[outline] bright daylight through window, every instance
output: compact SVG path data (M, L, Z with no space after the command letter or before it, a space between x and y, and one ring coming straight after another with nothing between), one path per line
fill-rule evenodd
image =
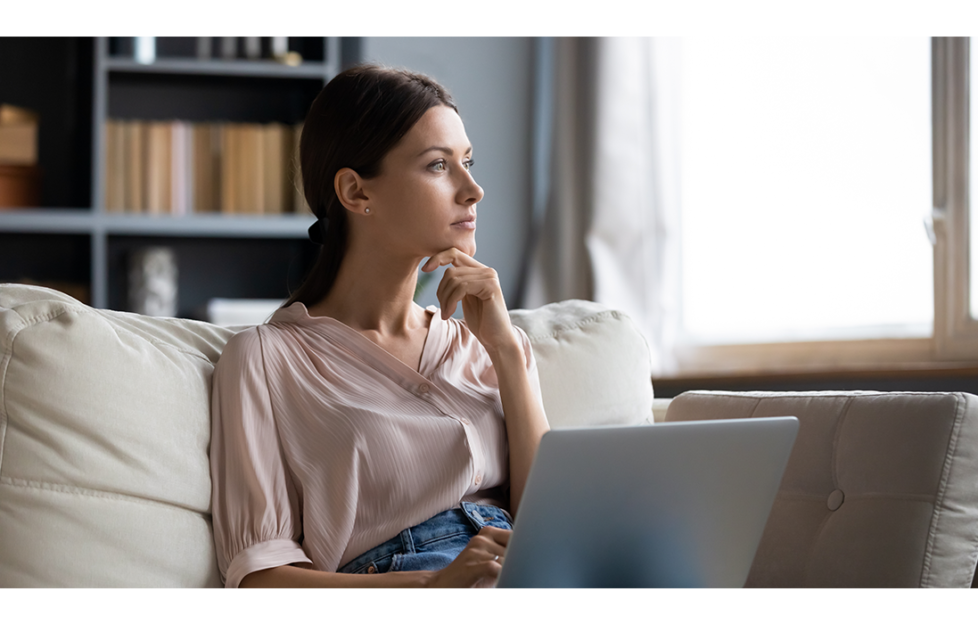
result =
M933 251L921 220L932 206L931 43L929 38L693 38L682 42L682 320L689 341L712 344L931 336L934 318Z

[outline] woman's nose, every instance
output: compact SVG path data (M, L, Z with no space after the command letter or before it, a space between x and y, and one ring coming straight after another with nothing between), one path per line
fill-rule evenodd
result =
M465 171L465 182L460 190L460 203L465 204L471 204L478 203L484 197L484 190L475 181L470 172Z

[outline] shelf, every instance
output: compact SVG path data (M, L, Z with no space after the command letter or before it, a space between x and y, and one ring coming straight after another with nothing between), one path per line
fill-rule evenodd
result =
M204 237L265 238L307 238L309 226L313 223L315 217L302 215L264 216L195 215L181 216L116 215L94 215L95 223L100 223L108 234L125 235Z
M92 230L92 215L90 211L81 209L28 208L26 209L6 209L0 210L0 231L6 232L60 234L89 234Z
M298 66L288 66L272 60L227 60L223 61L213 60L205 61L190 59L163 59L150 64L140 64L131 59L108 58L105 62L105 66L110 72L185 75L210 75L279 78L313 78L322 79L329 71L328 65L321 62L305 62Z
M104 233L110 235L245 238L304 238L314 219L312 215L253 216L212 214L200 214L187 216L95 213L87 210L73 209L43 209L0 210L0 231L26 233L77 234Z
M268 60L218 59L199 60L180 51L164 53L165 41L159 40L161 56L152 64L139 64L130 56L109 56L109 38L102 37L55 46L49 40L33 39L33 48L22 42L0 51L0 69L14 68L0 76L5 85L16 84L42 112L46 136L58 138L39 153L60 156L64 163L47 163L45 208L0 209L0 278L83 285L91 304L98 308L126 309L128 259L135 250L160 244L173 249L180 265L181 314L193 314L198 304L214 296L256 298L286 297L301 281L318 256L318 248L308 240L307 231L316 218L309 214L258 215L203 213L185 215L105 212L106 154L105 135L108 119L268 124L301 122L321 88L341 69L341 41L336 37L304 38L296 51L310 59L295 67ZM34 50L57 57L36 70L15 62L18 57L34 58ZM81 120L75 128L56 125L68 111ZM38 92L33 86L50 84L54 86ZM40 106L61 101L61 109ZM8 78L13 71L19 81Z
M178 316L205 319L201 311L212 298L274 299L284 300L296 289L315 260L318 250L308 239L262 237L258 238L197 237L185 236L160 238L153 236L108 236L104 257L107 263L104 306L113 309L128 309L128 273L133 252L152 246L163 246L171 250L176 261L178 278Z

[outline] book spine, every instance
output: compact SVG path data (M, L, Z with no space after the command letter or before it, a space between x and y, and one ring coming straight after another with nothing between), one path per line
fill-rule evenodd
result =
M105 125L105 162L104 167L105 211L117 213L125 210L124 158L125 146L125 124L115 120L108 120Z
M237 195L238 159L239 153L237 147L239 133L237 124L222 124L221 133L221 212L227 214L233 214L237 212L238 199Z
M172 152L171 148L172 140L172 129L171 124L164 122L150 122L148 134L149 138L146 187L147 191L147 202L146 211L151 214L161 214L170 213L172 208L171 201L172 182L171 177Z
M124 163L125 175L125 204L127 212L140 213L144 211L144 197L145 141L146 127L143 122L135 121L125 122L124 130L125 136L125 159Z

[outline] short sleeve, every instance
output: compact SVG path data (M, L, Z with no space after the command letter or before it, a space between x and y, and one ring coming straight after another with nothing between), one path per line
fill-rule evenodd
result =
M301 517L296 490L290 478L273 414L265 369L260 328L251 328L231 337L215 369L212 384L212 419L211 462L213 523L219 569L227 587L237 587L245 576L259 570L302 562L312 563L298 542L302 534Z

